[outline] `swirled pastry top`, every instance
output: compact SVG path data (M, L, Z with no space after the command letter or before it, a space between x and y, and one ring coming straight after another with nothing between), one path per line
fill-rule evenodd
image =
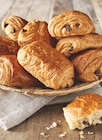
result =
M64 12L54 17L50 20L48 25L48 29L51 35L51 36L59 38L60 37L64 37L76 35L80 35L87 34L93 32L95 32L95 28L93 23L89 16L82 12L78 11L71 10L71 11Z
M32 42L36 40L42 40L48 43L49 45L50 43L51 37L48 31L48 25L45 21L33 20L29 22L28 22L20 32L18 36L18 44L21 46L23 46Z
M2 25L2 30L5 32L8 37L15 41L18 41L18 34L21 29L25 26L26 23L27 25L27 21L24 19L20 17L16 16L10 16L6 18L2 21L1 27Z

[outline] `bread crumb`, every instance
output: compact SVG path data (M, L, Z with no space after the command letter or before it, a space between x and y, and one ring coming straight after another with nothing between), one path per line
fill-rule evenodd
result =
M81 130L79 133L80 138L86 138L84 136L84 132Z
M88 131L89 136L90 135L94 134L94 132L92 132Z
M57 123L55 122L52 123L52 128L57 127Z
M80 138L85 138L83 134L82 135L81 133Z
M79 133L81 135L85 133L81 130Z
M59 125L55 122L54 122L48 127L45 128L48 130L49 130L58 126Z
M64 132L60 134L59 137L65 137L67 134L67 132Z
M39 134L45 137L49 137L49 134L47 134L43 132L42 132Z
M59 120L58 122L61 123L63 121Z

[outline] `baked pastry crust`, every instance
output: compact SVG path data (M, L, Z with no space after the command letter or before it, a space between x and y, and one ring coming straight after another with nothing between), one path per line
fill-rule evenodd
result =
M98 124L102 124L102 96L98 94L94 93L89 93L82 95L78 97L70 103L65 107L63 108L64 116L71 130L78 128L79 129L84 129L84 128L89 126Z
M2 22L1 26L3 31L5 32L8 37L17 42L18 40L18 36L19 32L27 23L28 22L24 19L18 16L10 16L6 18L2 21Z
M71 59L72 64L73 63L75 69L76 75L75 73L75 78L81 81L86 82L91 82L96 81L102 79L102 48L99 49L87 50L75 56L73 56L75 57Z
M19 65L19 63L18 63L16 55L4 55L0 56L0 83L1 85L5 85L11 87L15 87L13 86L20 87L36 87L41 86L41 84L37 79L32 76Z
M73 65L65 56L61 54L53 48L48 44L42 41L34 41L36 42L32 42L32 43L20 48L18 52L17 57L18 61L22 67L32 75L35 77L42 83L47 87L55 89L58 89L68 87L66 86L71 87L74 83L74 70Z
M76 35L81 35L90 33L95 32L95 28L93 23L89 16L82 12L74 10L72 10L70 11L64 12L54 17L49 21L48 25L48 29L51 35L51 36L59 38L64 37Z
M24 28L19 32L18 39L18 43L21 47L27 44L29 44L33 42L34 41L38 40L42 40L49 44L51 43L51 37L48 31L48 25L45 21L33 20L29 22L24 26Z
M0 55L10 55L15 54L16 55L18 51L18 50L20 47L19 48L18 43L6 37L2 36L0 36Z
M102 35L100 35L96 33L93 33L89 34L77 36L74 36L63 38L59 40L56 46L56 50L68 57L71 55L83 50L90 48L99 48L101 47L102 49Z

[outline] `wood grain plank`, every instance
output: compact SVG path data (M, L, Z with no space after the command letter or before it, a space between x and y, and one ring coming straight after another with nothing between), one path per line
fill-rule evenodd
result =
M102 125L98 125L94 127L95 136L95 140L102 140Z
M3 19L8 12L12 6L15 2L15 0L2 0L4 1L0 1L0 21L1 23L2 17Z
M90 16L90 18L93 18L91 19L95 18L95 14L92 4L90 0L84 0L86 1L79 0L75 1L77 0L73 0L73 6L75 10L79 10L83 12L84 12Z
M66 11L71 10L73 9L72 0L63 0L65 1L59 0L54 0L52 6L50 16L49 20L50 19L55 16L61 13L62 12Z
M27 134L27 135L26 139L30 138L28 137L32 138L32 130L34 130L35 135L34 133L33 138L35 139L43 140L47 139L50 140L54 139L52 140L57 140L62 139L58 136L62 133L67 132L66 137L65 135L64 140L76 140L74 139L78 140L79 132L78 134L76 129L76 131L71 131L71 132L70 134L68 126L65 120L63 115L62 108L65 105L61 104L63 105L58 105L48 106L43 108L39 111L32 117L30 119L32 120L28 121L27 126L28 130L30 127L31 131L30 133L30 131L26 132ZM49 130L46 130L46 127L48 127L54 122L55 122L59 125L58 126ZM48 137L46 137L39 134L42 132L47 133ZM37 123L36 121L37 119ZM34 139L30 139L32 140Z
M52 4L54 0L48 1L49 0L44 0L42 5L42 0L36 0L38 1L35 0L29 11L28 16L27 14L27 19L30 20L34 19L39 20L43 20L47 22L49 21L49 17L51 9Z
M31 0L30 1L26 0L18 0L14 2L11 6L9 10L6 14L5 16L7 17L8 16L14 15L21 16L21 17L26 19L26 17L30 8L33 3L33 1ZM3 0L5 1L7 0Z
M98 21L101 28L101 31L102 31L102 0L92 0L93 8L94 8ZM102 33L102 32L101 33Z

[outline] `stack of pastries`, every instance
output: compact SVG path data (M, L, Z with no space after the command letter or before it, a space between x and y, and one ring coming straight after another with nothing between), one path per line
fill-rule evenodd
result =
M92 82L98 80L102 78L102 35L99 34L95 32L95 27L92 21L89 16L82 12L78 11L67 11L69 12L64 12L53 18L51 20L49 23L48 27L50 34L58 39L58 41L56 45L56 50L63 54L65 56L70 59L73 64L75 72L75 79L79 81L86 82Z
M67 87L71 87L74 83L74 68L72 63L64 56L56 50L54 49L55 45L56 39L52 37L51 36L48 30L48 24L44 21L33 20L29 22L17 16L11 16L6 18L5 18L2 23L2 29L6 34L9 37L2 37L5 42L3 46L2 47L3 51L5 49L4 53L1 54L0 59L1 63L0 67L1 71L0 80L0 84L8 86L14 86L19 87L17 86L24 87L33 87L40 86L38 87L44 86L55 89L58 89ZM10 42L12 39L12 43L10 48L9 46ZM11 53L10 53L6 50L9 49ZM13 49L16 48L16 53ZM12 46L15 42L14 48ZM4 74L6 75L4 78Z
M102 35L95 33L95 27L91 19L86 14L79 11L72 10L70 11L64 12L52 18L49 22L36 20L27 21L21 17L15 16L11 16L4 19L2 23L2 29L8 37L0 37L0 50L2 50L0 54L0 84L8 86L34 87L39 86L43 86L54 89L59 89L73 86L75 79L81 80L83 82L92 82L101 78L102 70L101 64L102 56ZM3 80L5 72L5 76L6 75L4 80Z

